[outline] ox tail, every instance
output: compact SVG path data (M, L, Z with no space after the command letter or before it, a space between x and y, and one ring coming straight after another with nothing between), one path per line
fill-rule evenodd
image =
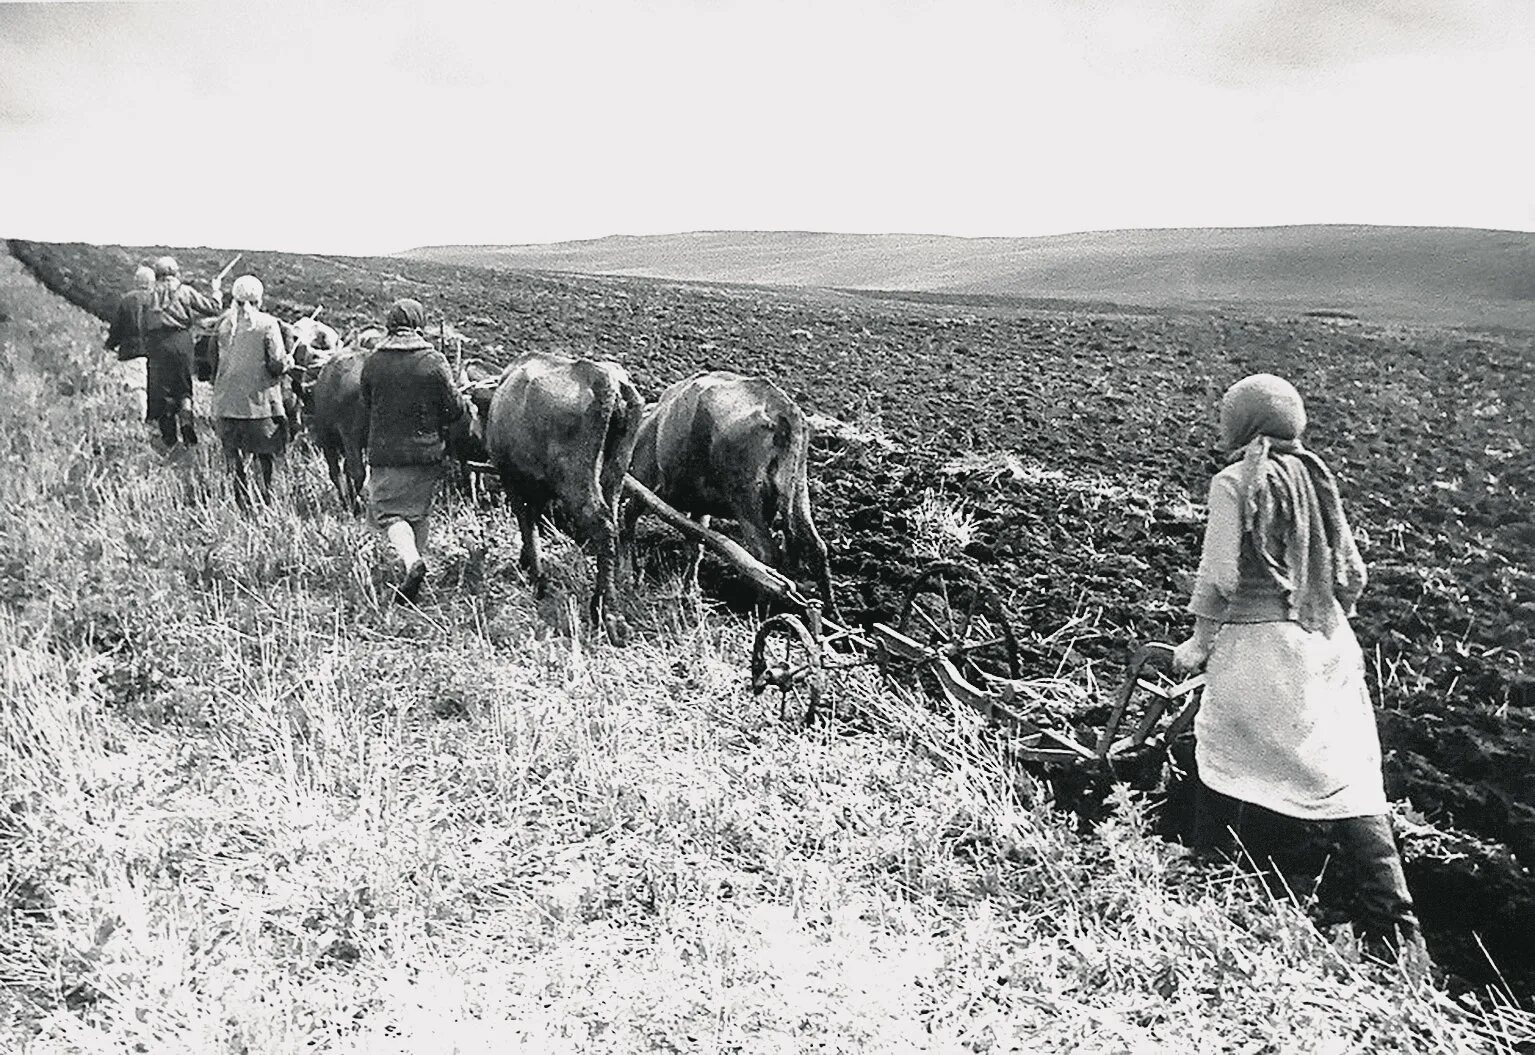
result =
M592 496L605 496L606 492L603 487L608 449L612 442L611 423L618 401L618 389L605 374L598 374L599 379L593 386L593 395L587 409L582 433L592 444L590 451L591 492Z
M592 460L593 514L598 520L589 527L598 548L596 577L592 599L592 617L604 624L611 639L619 642L628 635L622 617L617 610L616 570L619 544L618 510L624 476L628 469L637 440L643 404L632 384L621 371L600 370L585 424L596 441Z
M835 617L837 612L831 584L827 548L815 525L811 510L808 486L809 458L811 428L796 407L782 414L774 425L775 447L783 452L774 466L772 483L784 520L784 531L790 557L814 577L822 603L828 613Z
M613 505L622 489L622 477L628 470L638 438L643 403L633 385L624 378L605 373L589 408L587 422L589 434L600 438L592 468L595 493L602 495L605 504Z

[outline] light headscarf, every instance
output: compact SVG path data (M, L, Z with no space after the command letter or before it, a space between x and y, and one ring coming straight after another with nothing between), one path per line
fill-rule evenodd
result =
M176 291L180 288L179 266L173 257L164 256L157 259L154 264L155 281L153 300L154 308L161 311L168 311L174 306Z
M251 326L251 314L260 307L264 294L262 283L255 276L247 274L236 279L232 286L231 293L234 304L234 312L233 327L236 332Z
M1291 383L1271 374L1255 374L1232 385L1222 399L1220 414L1222 445L1233 461L1242 461L1242 520L1264 569L1288 595L1291 616L1307 630L1329 632L1337 625L1339 609L1350 615L1365 583L1366 571L1342 508L1335 477L1322 459L1302 446L1301 437L1308 423L1303 401Z

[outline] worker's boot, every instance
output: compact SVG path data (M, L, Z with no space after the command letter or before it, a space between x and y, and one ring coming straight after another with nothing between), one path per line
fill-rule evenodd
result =
M419 558L410 565L405 578L396 593L396 604L413 604L416 600L425 579L427 571L425 561Z

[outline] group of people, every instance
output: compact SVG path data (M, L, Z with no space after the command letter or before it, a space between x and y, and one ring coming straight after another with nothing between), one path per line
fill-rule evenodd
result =
M198 437L192 410L192 366L194 343L193 325L200 320L223 312L221 282L217 277L211 281L211 296L181 282L179 267L174 258L166 256L136 268L134 288L120 300L109 330L107 345L122 361L142 357L146 362L146 421L156 425L165 447L174 448L178 442L189 445L198 443Z
M1259 373L1230 386L1220 405L1221 447L1231 460L1210 482L1208 523L1189 610L1196 620L1194 633L1176 649L1174 663L1180 671L1206 670L1207 683L1191 744L1174 745L1196 802L1190 842L1250 858L1280 896L1320 893L1322 903L1341 909L1375 950L1392 955L1405 944L1422 952L1419 926L1387 816L1380 748L1361 650L1348 621L1367 576L1328 464L1301 443L1307 422L1302 396L1284 379ZM224 312L216 279L210 298L180 283L175 260L162 257L123 301L108 341L122 355L131 340L148 361L148 417L167 446L197 441L191 414L191 322L219 313L213 406L242 505L249 505L243 460L257 459L263 495L287 436L277 384L290 365L277 321L262 311L262 283L248 274L234 281L232 309ZM405 572L397 597L413 602L424 580L428 519L442 474L445 429L466 412L443 357L423 336L424 308L414 300L398 300L389 308L386 336L361 371L370 517L388 538Z
M178 263L168 255L137 269L134 288L120 299L105 343L121 360L146 359L146 421L154 425L167 451L199 442L193 413L194 327L200 319L215 318L211 408L238 506L247 512L271 500L274 473L294 429L285 409L282 382L294 365L277 318L262 310L264 285L249 273L233 281L231 306L224 308L220 279L212 279L209 296L181 282ZM444 472L446 430L467 412L443 356L424 336L425 308L408 297L392 303L386 318L387 334L372 350L361 374L362 436L369 463L367 497L370 519L384 534L403 568L403 578L394 595L400 603L415 603L427 575L425 557L431 513Z

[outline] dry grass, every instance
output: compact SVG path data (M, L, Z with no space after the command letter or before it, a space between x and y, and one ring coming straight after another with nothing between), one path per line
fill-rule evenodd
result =
M983 478L993 485L1008 483L1041 484L1082 495L1094 508L1105 503L1131 508L1146 508L1173 503L1187 503L1187 496L1178 488L1130 479L1114 479L1098 474L1067 471L1010 451L974 451L948 460L939 471L947 475Z
M871 409L857 415L854 422L847 422L822 414L807 414L807 423L811 428L816 439L825 445L861 450L870 449L883 453L895 451L899 449L890 438L879 415Z
M377 546L359 525L337 517L316 464L296 457L276 509L242 520L207 446L183 464L150 453L120 367L103 367L98 325L44 293L3 257L0 282L7 397L0 405L0 650L4 650L0 763L0 1049L19 1052L990 1051L1499 1051L1530 1031L1527 1018L1506 1009L1457 1005L1419 976L1365 963L1229 872L1199 868L1146 833L1139 803L1122 795L1116 817L1089 840L1042 810L983 734L854 673L833 690L881 731L789 729L743 690L749 625L680 614L663 592L630 602L639 640L622 651L595 644L579 623L584 557L557 544L553 600L537 606L512 566L507 518L448 506L430 595L420 613L390 609Z
M911 514L911 543L915 555L926 560L946 560L956 558L981 535L973 513L963 500L930 490L925 492Z

